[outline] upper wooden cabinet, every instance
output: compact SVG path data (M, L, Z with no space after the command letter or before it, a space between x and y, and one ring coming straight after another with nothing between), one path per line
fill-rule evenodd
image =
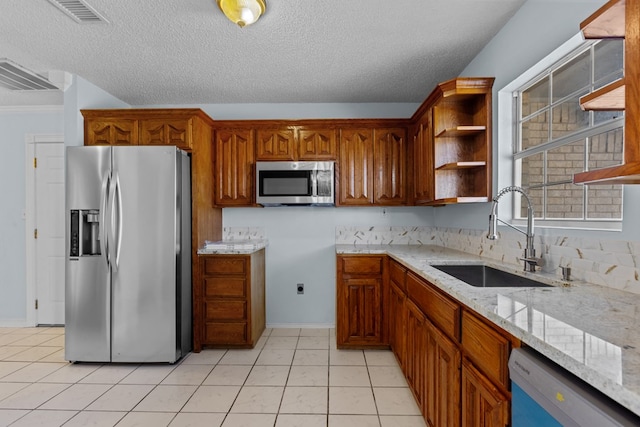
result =
M335 160L337 156L337 143L336 130L329 127L321 127L306 126L297 128L298 160Z
M288 128L280 129L257 129L256 134L256 160L273 160L294 161L298 157L295 148L295 129Z
M85 145L173 145L187 151L192 151L195 138L199 138L203 135L202 126L210 126L211 119L199 109L111 109L109 110L81 110L84 120Z
M406 176L406 159L407 155L406 132L406 127L362 127L360 128L345 128L340 130L339 151L339 171L338 175L339 191L338 204L343 205L407 205Z
M98 117L86 118L87 111L82 111L85 116L84 126L85 128L85 145L91 146L96 145L137 145L139 140L138 135L139 129L138 120L123 118L110 118Z
M433 108L428 108L412 127L412 148L411 152L413 159L412 165L413 187L413 202L417 205L424 205L434 201L434 179L433 156Z
M339 195L338 204L343 205L370 205L374 203L373 190L373 161L374 157L373 144L373 130L369 128L357 128L355 129L344 129L340 130L339 153L339 168L338 175Z
M238 128L228 129L222 128L215 131L215 185L216 189L215 196L215 205L220 206L251 206L254 202L255 145L254 140L254 130Z
M335 160L337 155L336 130L330 127L316 126L303 126L284 125L277 127L256 127L256 160L261 161L296 161Z
M598 39L603 38L625 38L624 77L605 86L581 98L580 103L584 110L625 110L624 147L624 164L575 174L573 180L577 184L601 184L605 185L622 184L640 184L640 127L637 121L640 116L640 0L611 0L580 24L584 38Z
M455 203L484 202L490 200L492 175L491 170L492 149L491 144L491 119L493 78L457 78L438 85L414 116L414 176L417 181L414 191L414 198L417 204L441 205ZM430 183L433 189L433 195L427 187Z
M193 139L191 134L192 130L192 119L179 119L175 120L167 119L149 119L140 121L139 132L139 145L174 145L180 147L187 147L191 148L191 144Z

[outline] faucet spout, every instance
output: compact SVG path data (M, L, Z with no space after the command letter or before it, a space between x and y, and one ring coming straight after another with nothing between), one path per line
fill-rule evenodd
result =
M524 267L525 271L535 271L535 266L543 266L542 258L536 258L534 244L534 209L527 193L521 187L515 186L508 186L499 191L497 195L494 197L489 218L489 229L486 237L491 240L496 240L500 237L497 233L497 225L498 221L526 235L526 246L524 252L524 257L520 259L525 262ZM499 199L505 194L510 192L517 192L521 194L527 202L527 226L525 232L498 218L497 210Z

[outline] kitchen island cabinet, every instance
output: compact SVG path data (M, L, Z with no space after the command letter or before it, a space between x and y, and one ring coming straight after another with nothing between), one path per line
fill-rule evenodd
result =
M195 283L193 292L194 324L194 351L198 352L204 347L228 347L253 348L265 329L265 250L261 249L249 254L199 254L199 280Z

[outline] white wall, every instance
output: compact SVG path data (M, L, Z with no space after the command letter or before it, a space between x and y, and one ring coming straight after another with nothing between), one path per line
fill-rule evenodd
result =
M335 263L335 226L428 226L432 224L433 208L423 207L381 208L279 207L267 208L223 208L223 223L225 227L262 227L269 242L266 252L266 295L267 324L271 326L294 325L333 325L335 321L336 268ZM296 283L305 283L305 293L297 296Z
M74 77L72 85L64 92L64 106L4 107L0 110L0 144L4 152L0 159L0 193L2 197L2 207L0 214L0 278L0 325L9 325L24 326L27 318L26 290L26 260L25 223L23 216L26 204L25 197L25 137L29 134L64 134L65 145L83 145L83 123L79 110L83 108L127 108L127 105L91 83L81 78Z
M2 151L0 158L0 194L2 198L0 213L0 324L21 325L26 319L26 270L25 213L26 199L25 176L26 152L25 137L29 134L63 134L63 106L16 107L8 107L0 109L0 144Z
M495 76L493 115L494 173L494 195L499 190L497 176L498 168L496 153L501 140L498 130L498 91L579 32L579 23L604 4L604 0L578 0L569 2L529 0L522 7L503 28L463 71L461 76ZM640 240L640 223L636 220L640 215L640 186L626 185L624 192L624 211L623 232L590 231L545 229L539 228L535 231L540 235L584 236L621 240ZM489 203L465 206L448 206L434 211L436 226L443 227L478 229L485 229L488 225ZM501 183L506 182L501 178Z

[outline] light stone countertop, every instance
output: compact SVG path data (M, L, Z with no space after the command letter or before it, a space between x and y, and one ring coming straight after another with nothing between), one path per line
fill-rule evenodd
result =
M336 245L336 254L387 254L452 297L511 334L633 412L640 416L640 295L625 292L582 282L564 282L558 277L543 273L524 273L520 267L497 263L469 254L437 246L403 245ZM447 264L485 264L551 284L555 287L531 288L483 288L473 287L436 269L430 265Z
M269 242L266 240L256 240L226 240L214 242L206 242L205 246L198 249L197 254L200 255L223 254L251 254L267 247Z

